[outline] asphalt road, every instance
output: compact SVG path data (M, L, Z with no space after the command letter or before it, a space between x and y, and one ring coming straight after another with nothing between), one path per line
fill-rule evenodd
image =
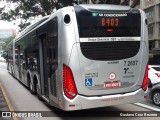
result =
M156 110L151 108L155 108L160 111L160 107L154 106L150 100L145 101L147 102L140 103L140 105L134 104L128 104L115 106L111 106L102 108L87 110L71 112L64 112L57 109L48 105L47 103L38 99L37 96L31 94L29 90L22 84L16 79L11 76L6 69L6 63L4 63L0 62L0 82L5 90L11 104L15 112L16 111L26 111L31 112L29 111L34 111L38 112L39 111L43 111L52 116L53 117L35 118L17 118L20 120L72 120L70 119L77 120L82 120L80 119L86 120L90 119L95 120L99 120L116 119L121 120L128 119L126 120L130 119L135 120L133 119L140 120L149 120L152 118L148 117L111 117L109 118L105 115L108 113L113 113L110 111L122 111L122 114L131 111L143 111L142 113L146 111L148 111L151 113L152 113ZM146 106L151 106L150 108L144 107L143 104L148 105ZM154 117L154 120L159 120L159 117ZM142 107L141 105L142 103Z

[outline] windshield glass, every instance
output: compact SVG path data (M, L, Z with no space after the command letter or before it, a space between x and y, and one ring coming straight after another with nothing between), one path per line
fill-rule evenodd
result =
M140 25L141 27L141 19L139 11L135 9L127 12L119 12L101 11L96 11L92 12L91 10L89 11L80 6L76 6L75 8L78 26L80 38L91 37L139 37L141 32Z

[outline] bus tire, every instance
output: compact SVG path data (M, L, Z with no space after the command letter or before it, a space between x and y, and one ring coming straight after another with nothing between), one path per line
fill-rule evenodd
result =
M36 84L36 92L38 99L42 101L44 99L41 98L39 84L38 86L38 81Z
M31 94L35 94L33 90L33 86L30 80L29 85L29 89L31 93Z
M29 89L31 93L31 94L35 94L34 89L34 87L31 81L30 75L28 73L27 78L29 85Z

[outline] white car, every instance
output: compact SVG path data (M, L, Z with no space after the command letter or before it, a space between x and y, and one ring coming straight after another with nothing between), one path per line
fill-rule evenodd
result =
M148 74L149 81L147 82L149 83L148 86L151 87L156 84L160 83L160 65L149 65L148 68L149 71Z

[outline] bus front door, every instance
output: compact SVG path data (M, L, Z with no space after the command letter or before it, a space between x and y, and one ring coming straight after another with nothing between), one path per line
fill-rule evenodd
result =
M42 93L43 94L53 101L54 103L58 103L57 86L58 62L58 25L57 18L53 18L55 19L50 20L47 25L47 29L48 29L46 33L39 36L40 40L40 74L41 79ZM45 29L41 30L44 31L44 30Z
M57 79L58 60L58 44L56 40L52 38L50 39L46 39L46 35L43 36L39 38L41 39L40 42L40 50L39 48L40 52L40 76L42 79L41 78L42 94L44 95L48 98L52 100L56 103L58 103L57 92L56 84L58 83L56 81Z
M40 79L42 91L42 95L44 95L48 98L49 98L49 94L48 79L48 75L47 62L46 57L47 59L47 51L46 38L46 34L42 34L44 35L39 36L40 40L39 49L40 47L39 52L40 50L40 78L42 79Z
M57 49L58 44L56 43L56 39L55 41L52 37L52 39L48 39L47 44L47 66L48 74L49 90L49 98L55 102L56 103L58 103L57 92L57 79L58 75L57 77L58 71L58 47Z

